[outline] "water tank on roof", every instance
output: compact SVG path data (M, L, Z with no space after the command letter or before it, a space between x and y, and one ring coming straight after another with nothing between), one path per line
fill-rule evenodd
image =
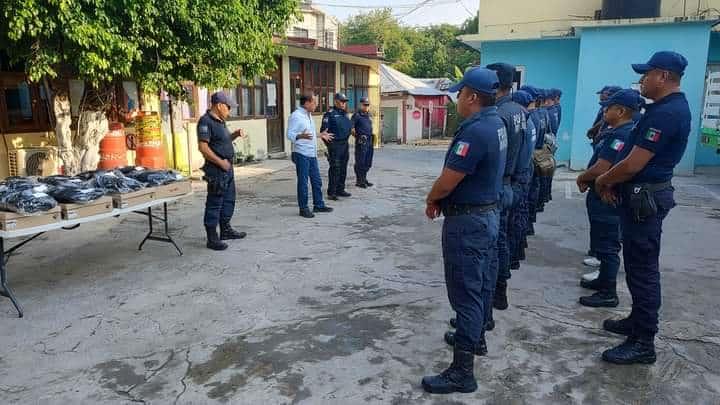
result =
M602 19L617 19L640 18L655 18L660 16L660 12L661 0L603 0L602 5Z

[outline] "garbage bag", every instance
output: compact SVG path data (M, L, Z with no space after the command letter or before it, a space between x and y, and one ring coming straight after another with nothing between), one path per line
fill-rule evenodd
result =
M0 182L0 210L15 212L22 214L32 214L47 211L57 206L57 201L47 193L49 190L49 186L45 184L41 184L34 179L26 178L12 177L3 182Z

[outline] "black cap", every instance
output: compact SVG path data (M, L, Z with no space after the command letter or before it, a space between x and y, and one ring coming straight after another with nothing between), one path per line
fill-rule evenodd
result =
M516 67L512 65L505 63L495 63L485 66L489 69L495 71L498 77L499 82L502 87L508 87L513 85L514 79L516 71Z
M339 92L335 94L334 99L339 101L346 102L349 100L345 94Z

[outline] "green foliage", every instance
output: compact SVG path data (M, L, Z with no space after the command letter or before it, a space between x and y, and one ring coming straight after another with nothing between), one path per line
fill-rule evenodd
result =
M162 88L175 95L182 94L182 81L190 81L209 87L228 87L238 84L242 72L249 77L274 69L274 57L280 49L273 42L273 33L284 32L290 18L297 15L298 0L29 0L3 0L0 4L0 49L8 54L12 61L23 64L32 81L38 81L45 77L75 77L84 79L97 87L122 78L137 80L147 90L152 91Z
M383 48L387 62L398 70L415 77L454 77L456 65L462 70L479 62L480 56L478 52L464 45L456 39L459 35L477 33L477 17L467 20L459 27L448 24L420 28L404 27L392 14L392 10L387 8L353 16L341 27L341 39L344 44L374 44Z

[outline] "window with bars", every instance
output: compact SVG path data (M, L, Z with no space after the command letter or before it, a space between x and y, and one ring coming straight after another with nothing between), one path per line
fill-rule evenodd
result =
M348 112L354 112L359 109L361 97L369 97L369 67L356 65L346 64L342 63L341 66L341 90L348 98Z
M243 78L240 85L236 88L232 89L222 89L231 103L237 104L237 108L231 109L229 119L256 119L265 118L266 108L266 100L267 96L265 82L261 77L256 77L251 79ZM210 105L210 99L213 92L208 92L208 105Z
M300 106L300 98L304 92L313 91L318 97L318 107L314 113L322 113L329 110L333 106L335 89L335 64L331 62L327 62L305 59L290 58L290 65L291 105L293 111Z

